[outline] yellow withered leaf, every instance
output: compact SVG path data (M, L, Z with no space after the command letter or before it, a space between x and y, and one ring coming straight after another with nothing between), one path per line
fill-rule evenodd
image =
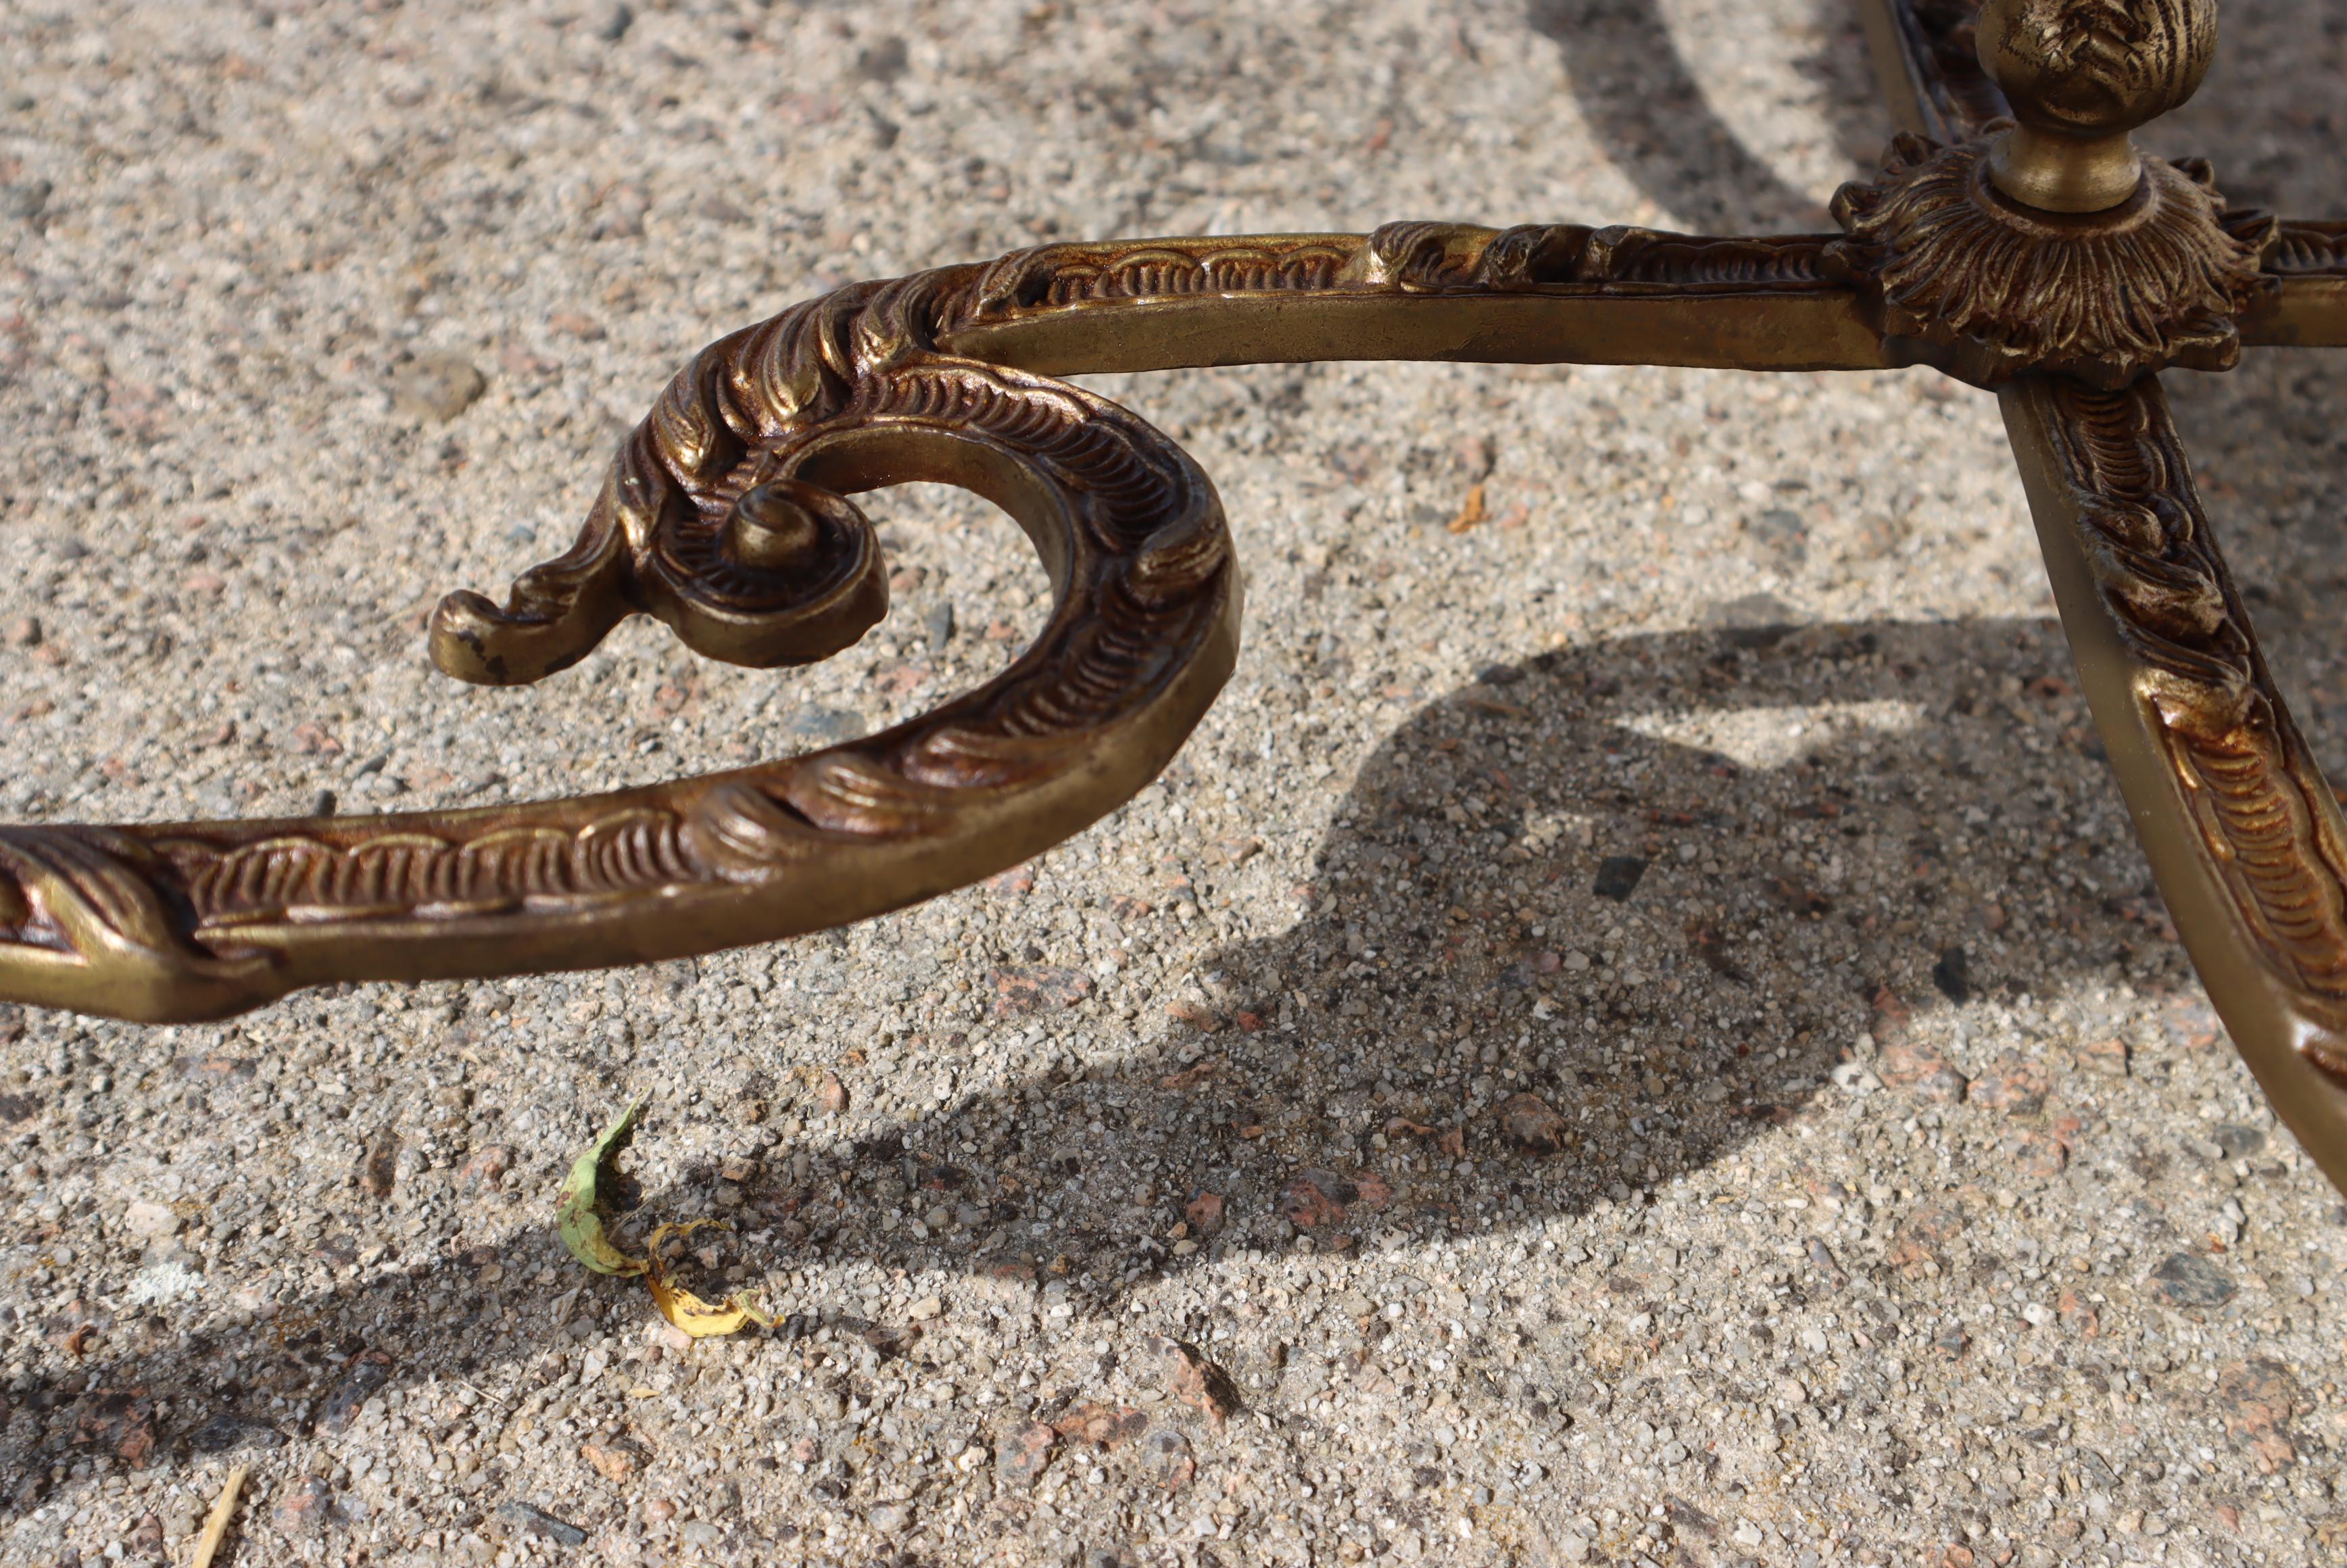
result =
M730 1223L703 1218L681 1225L662 1225L655 1229L649 1239L646 1281L657 1307L668 1322L694 1338L732 1335L752 1322L767 1328L774 1326L774 1317L749 1305L743 1293L736 1293L722 1304L712 1305L670 1282L661 1255L662 1245L671 1237L682 1238L704 1226L731 1230Z
M575 1162L562 1186L558 1202L558 1222L560 1237L572 1255L591 1270L607 1275L630 1276L647 1273L647 1262L627 1255L612 1242L605 1228L600 1184L619 1153L628 1145L645 1104L641 1099L631 1103Z

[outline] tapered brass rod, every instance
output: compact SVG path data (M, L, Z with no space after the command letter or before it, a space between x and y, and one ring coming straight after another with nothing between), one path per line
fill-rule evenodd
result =
M1501 231L1459 223L1398 222L1369 232L1153 239L1048 245L997 261L936 326L940 349L1054 375L1248 363L1397 359L1524 363L1558 362L1799 370L1872 370L1887 364L1835 233L1720 239L1629 228L1536 223Z
M2010 106L1963 43L1929 25L1909 0L1860 0L1860 13L1884 102L1897 128L1944 143L1964 140L1980 134L1991 120L2010 115Z
M1637 296L1550 292L1511 295L1427 296L1332 293L1110 299L1079 309L1047 310L942 335L939 345L956 353L1048 374L1149 371L1244 364L1389 360L1663 365L1767 371L1847 371L1887 368L1881 344L1849 289L1742 293L1657 292Z
M2240 324L2241 342L2248 346L2291 348L2347 348L2347 277L2335 278L2293 278L2285 280L2271 301L2244 318Z

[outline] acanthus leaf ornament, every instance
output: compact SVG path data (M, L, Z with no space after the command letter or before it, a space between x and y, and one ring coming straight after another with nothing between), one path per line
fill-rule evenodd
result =
M2272 295L2278 284L2266 270L2280 228L2270 215L2229 216L2207 166L2147 161L2133 194L2115 209L2084 214L2026 209L1992 181L1987 146L1978 140L1942 147L1909 133L1895 139L1878 181L1844 185L1831 209L1849 237L1831 249L1833 261L1858 289L1892 363L1926 364L1984 387L2027 374L2060 374L2112 389L2170 366L2219 372L2239 363L2241 319Z

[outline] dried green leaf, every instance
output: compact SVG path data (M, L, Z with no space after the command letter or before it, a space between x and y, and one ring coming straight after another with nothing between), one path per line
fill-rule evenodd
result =
M621 1252L606 1233L601 1183L615 1173L611 1163L630 1140L645 1103L640 1100L630 1104L575 1162L562 1186L558 1202L558 1222L560 1236L571 1255L592 1271L626 1277L646 1273L647 1263Z

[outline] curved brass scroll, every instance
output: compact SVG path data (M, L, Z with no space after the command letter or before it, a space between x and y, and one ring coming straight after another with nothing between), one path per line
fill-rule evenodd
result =
M576 548L523 579L506 610L459 593L435 618L433 651L450 672L498 683L533 680L578 660L626 612L658 614L697 651L753 666L804 661L852 643L886 609L878 544L848 494L914 479L958 484L993 500L1025 526L1051 576L1056 607L1037 641L998 679L904 725L809 755L645 789L496 809L292 822L0 830L0 997L142 1020L215 1018L326 979L464 976L635 962L774 938L876 915L1012 866L1092 821L1141 788L1171 758L1235 660L1242 592L1212 483L1175 446L1127 412L1070 385L934 352L924 315L965 272L846 291L725 340L695 358L624 446Z

